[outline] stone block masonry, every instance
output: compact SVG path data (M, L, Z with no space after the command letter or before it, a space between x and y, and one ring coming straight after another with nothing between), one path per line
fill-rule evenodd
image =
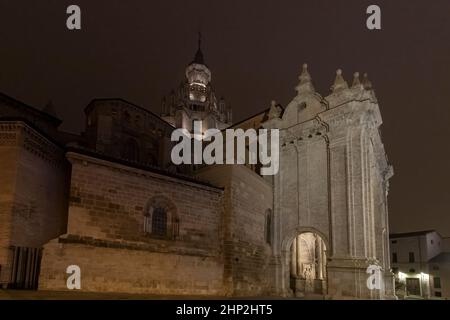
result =
M224 293L223 275L222 218L223 211L222 206L223 189L163 175L95 158L78 153L70 152L67 156L72 165L72 170L67 234L55 239L44 246L39 288L47 290L66 290L66 267L72 264L79 265L82 273L81 279L83 291L109 291L134 293L219 295ZM154 208L155 203L164 203L168 210L167 223L168 231L167 236L157 237L145 230L146 218Z
M115 246L110 243L95 241L74 240L63 238L53 240L45 246L41 269L41 274L39 286L43 290L67 290L66 282L69 275L65 273L67 266L75 264L81 268L81 291L94 292L111 292L142 293L176 295L223 295L223 268L220 259L216 256L209 256L198 253L174 253L158 251L150 247L134 247L121 244Z
M253 171L243 165L219 165L203 168L196 174L200 177L217 185L225 188L224 199L224 235L225 276L229 281L229 294L235 296L267 296L274 293L274 257L272 253L273 225L268 218L272 214L273 193L271 185Z
M10 287L12 279L13 254L14 248L39 248L48 241L65 232L67 220L68 176L68 163L64 156L63 149L45 137L30 125L20 121L0 121L0 166L2 170L2 179L0 185L0 285Z

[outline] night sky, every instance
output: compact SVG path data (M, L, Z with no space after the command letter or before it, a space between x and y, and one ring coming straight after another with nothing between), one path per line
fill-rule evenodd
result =
M235 122L269 107L272 98L286 106L294 96L302 63L307 62L317 90L323 95L328 95L337 68L342 68L346 79L350 84L354 71L368 72L379 101L383 119L382 136L390 163L394 166L395 175L391 180L389 199L391 232L436 229L444 236L450 236L450 168L449 164L450 106L450 0L418 1L342 1L251 1L217 0L213 1L83 0L60 1L0 0L0 91L33 106L41 108L51 99L60 118L64 121L62 129L73 132L82 132L84 124L83 108L94 98L120 97L159 113L161 98L183 80L185 67L192 59L197 48L197 34L200 29L203 34L203 50L206 62L212 71L213 83L219 96L223 95L233 108ZM366 27L366 7L371 4L380 5L382 12L382 31L369 31ZM80 5L82 12L82 31L69 31L66 27L66 7L72 4Z

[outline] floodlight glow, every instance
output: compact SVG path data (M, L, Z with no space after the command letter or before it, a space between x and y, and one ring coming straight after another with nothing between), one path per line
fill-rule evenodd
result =
M421 276L424 281L428 281L429 279L429 274L428 274L421 272L420 274Z

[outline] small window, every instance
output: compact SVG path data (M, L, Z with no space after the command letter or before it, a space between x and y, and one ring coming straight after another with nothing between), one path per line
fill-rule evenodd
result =
M440 292L435 292L435 297L442 297L442 293Z
M397 274L399 270L398 267L393 267L392 270L393 273L396 274Z
M437 265L435 265L431 268L435 271L438 271L439 270L439 266Z
M409 252L409 263L414 263L415 261L415 257L414 252Z
M410 268L412 269L409 269L410 274L411 273L415 273L415 269L414 268Z
M397 240L392 240L391 242L392 244L396 244L397 242Z
M176 213L176 207L170 200L163 196L158 195L152 198L148 201L144 211L144 233L151 238L164 239L168 240L170 239L175 240L179 235L180 228L179 230L180 221Z
M431 244L434 244L434 240L432 238L431 240Z
M434 288L436 289L440 289L441 287L441 282L440 277L434 277Z
M392 254L392 261L393 263L397 263L397 254L398 253L394 252Z

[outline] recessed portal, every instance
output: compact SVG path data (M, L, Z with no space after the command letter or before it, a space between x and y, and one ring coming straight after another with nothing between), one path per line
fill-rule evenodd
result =
M300 234L293 240L290 251L290 287L296 295L301 295L307 293L326 294L326 248L325 243L321 237L318 234L310 232Z

